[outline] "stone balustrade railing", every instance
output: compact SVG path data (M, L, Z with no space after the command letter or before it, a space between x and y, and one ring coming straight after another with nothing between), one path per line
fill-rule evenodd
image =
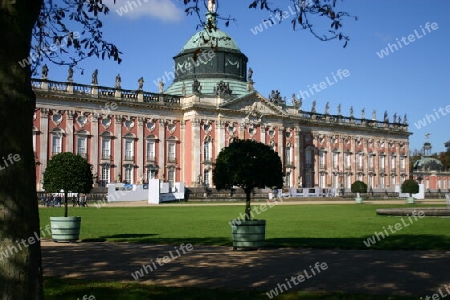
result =
M134 90L118 89L109 87L94 85L89 85L70 82L61 82L44 79L36 79L31 79L32 87L35 91L71 95L80 95L87 97L125 101L132 102L160 103L166 105L180 105L180 97L175 95L171 95L147 92L140 90Z

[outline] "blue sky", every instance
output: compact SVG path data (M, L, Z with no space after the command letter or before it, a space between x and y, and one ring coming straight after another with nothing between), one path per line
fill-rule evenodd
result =
M358 21L348 18L344 24L344 31L351 39L346 49L340 41L321 42L305 31L293 31L289 18L254 35L255 27L272 15L266 11L247 9L251 1L219 0L218 14L225 16L231 15L237 20L228 27L219 22L219 27L230 35L249 59L248 66L252 68L255 87L262 95L268 96L271 90L278 90L289 100L294 92L297 96L303 91L303 110L310 110L312 101L317 101L317 112L324 112L326 103L330 102L330 113L337 113L337 106L341 104L343 114L348 115L352 105L355 117L361 117L361 110L365 108L366 118L371 118L373 109L377 111L377 119L381 120L386 109L391 121L394 113L402 117L407 113L409 129L413 134L410 138L410 149L420 149L425 139L425 134L429 133L434 152L445 151L444 142L449 141L450 117L450 59L450 21L447 15L450 10L450 1L444 0L421 1L417 0L350 0L338 1L340 9L358 17ZM115 5L111 0L104 0L110 4L111 13L102 19L104 23L104 36L119 47L122 52L123 61L119 66L116 62L91 58L79 65L86 71L75 70L74 82L90 83L92 73L97 67L100 85L113 86L116 74L121 73L123 89L136 89L138 77L145 77L144 90L157 92L156 80L173 69L173 58L197 30L198 20L196 16L185 16L183 1L175 0L135 0L137 7L130 10L127 1L117 0ZM49 64L49 79L65 82L67 75L67 68ZM273 1L290 16L291 0ZM334 84L314 90L314 96L308 89L327 81L327 77ZM347 70L347 77L332 79L339 70ZM120 15L116 10L126 6L129 11ZM380 58L382 49L390 54ZM433 27L425 29L427 23ZM405 36L406 42L399 41Z

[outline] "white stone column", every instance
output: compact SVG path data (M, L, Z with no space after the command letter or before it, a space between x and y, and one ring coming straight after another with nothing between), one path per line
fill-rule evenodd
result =
M67 112L66 110L66 116L67 116L65 132L66 132L65 139L66 144L65 147L65 151L68 152L75 153L76 155L76 151L74 151L74 141L75 133L73 120L75 113L76 112L68 110Z
M245 128L246 126L244 122L240 122L242 123L239 123L239 129L238 138L240 139L244 139L245 135L244 132L245 134Z
M266 128L264 124L260 124L259 128L260 130L260 142L264 144L266 144Z
M121 115L116 115L115 118L115 128L114 126L115 133L114 133L116 138L114 141L114 163L116 167L116 173L114 177L117 178L120 173L122 181L125 178L123 173L122 164L122 128L123 124Z
M278 136L277 147L278 153L280 157L283 164L283 166L285 161L284 156L284 130L285 128L281 126L278 126Z
M362 171L364 174L363 180L366 184L367 183L369 189L369 175L368 156L368 139L366 138L362 138L363 148L363 155L362 162L363 166L362 167Z
M138 125L138 131L137 129L138 134L135 142L137 151L136 160L135 164L137 169L137 177L135 177L135 181L139 183L140 177L145 178L145 173L144 150L144 145L145 141L144 132L144 126L145 118L143 117L138 117L136 118Z
M216 129L215 138L215 157L211 158L215 160L215 159L221 150L225 145L225 122L222 120L218 120L214 123L216 124L215 129Z
M99 114L97 113L92 113L91 116L91 124L90 151L88 151L88 161L93 165L94 169L94 173L96 173L101 176L101 174L99 174L98 166L99 162L99 147L98 126L98 122Z
M159 179L163 180L168 177L166 173L167 169L165 167L165 150L166 146L165 129L165 123L166 123L164 119L159 119L161 120L158 120L159 125L158 130L159 145L158 150L158 158L157 163L159 167L158 174Z
M192 145L191 150L192 148L191 158L192 156L192 168L193 172L192 176L193 180L197 182L198 183L197 179L200 174L201 174L200 157L200 126L201 120L199 119L193 119L192 122L192 142L191 140Z
M350 136L349 139L350 139L351 147L351 156L350 160L351 166L351 170L353 174L351 178L351 183L352 183L357 180L357 175L358 169L357 171L357 166L356 161L357 163L356 154L356 143L355 138L354 136Z
M49 144L49 109L45 108L40 108L40 129L39 127L40 133L40 142L39 157L39 161L41 164L41 172L44 172L47 165L47 158L52 156L51 155L51 147ZM42 179L41 174L38 174L38 177Z
M189 162L187 155L185 152L186 134L185 121L181 119L180 124L180 137L181 141L180 146L180 155L179 166L184 166L185 162ZM186 180L186 176L185 171L186 173L186 168L181 167L180 174L180 182L185 182L183 183L188 184L184 181Z
M295 125L294 146L294 150L293 148L294 154L294 162L295 170L293 175L294 177L294 185L295 187L299 186L299 176L301 176L300 169L301 168L300 141L300 127L296 126Z

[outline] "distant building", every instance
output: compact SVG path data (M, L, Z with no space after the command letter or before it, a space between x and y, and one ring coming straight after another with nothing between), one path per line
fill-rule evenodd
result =
M432 145L426 140L422 149L422 155L421 159L417 160L412 167L413 177L416 180L420 183L423 183L426 192L448 192L450 189L450 170L445 168L441 161L435 158L431 157L431 153ZM450 143L446 141L445 146L449 148Z
M42 190L42 174L52 156L61 152L72 152L82 155L92 165L97 184L103 186L111 182L139 183L155 177L168 182L182 181L188 187L213 186L211 173L219 151L230 144L234 138L251 139L269 145L281 158L285 174L284 183L286 187L350 188L352 181L362 180L375 189L393 189L409 176L409 134L407 120L396 116L390 121L385 111L383 120L377 120L375 110L368 119L363 111L360 118L354 116L352 107L347 116L342 114L339 103L337 115L330 115L328 103L323 113L316 112L315 101L311 109L302 108L302 100L293 96L289 104L279 91L275 90L268 96L261 95L254 87L253 71L247 68L247 57L240 50L232 38L222 31L203 29L191 37L174 59L175 63L174 72L168 72L175 80L165 91L162 83L156 93L144 91L144 78L139 79L136 90L121 89L119 74L113 87L98 86L97 73L93 73L92 85L74 83L70 74L67 82L53 81L46 78L32 80L37 102L33 121L34 129L33 142L36 158L37 189ZM215 24L215 10L206 14L209 24ZM274 85L282 78L274 75Z

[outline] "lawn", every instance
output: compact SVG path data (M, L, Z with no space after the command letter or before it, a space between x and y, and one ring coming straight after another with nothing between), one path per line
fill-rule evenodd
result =
M399 207L415 207L419 211L422 205L354 205L277 205L259 214L254 210L255 218L267 220L266 241L267 247L297 247L359 249L368 249L364 242L376 232L382 232L392 226L405 223L409 225L372 245L370 249L450 249L449 218L427 217L415 220L415 218L378 216L375 212L376 208ZM182 204L173 204L145 207L107 207L69 208L69 215L82 216L81 241L120 241L150 243L167 243L174 244L189 243L205 245L224 245L231 246L231 231L229 221L238 217L244 211L244 205L234 206L219 205L197 206ZM229 299L250 300L269 299L265 292L257 291L223 290L199 288L179 288L130 283L51 278L46 276L44 284L46 299L121 299L125 300L144 299L185 299L189 300L200 299ZM287 292L275 297L280 300L309 299L349 300L418 299L411 297L353 295L342 293L302 292ZM49 224L49 216L63 216L63 208L40 208L41 224L42 228Z
M375 212L376 208L399 207L414 207L420 210L421 205L350 205L276 205L259 214L254 209L255 219L267 219L266 238L266 247L300 247L354 249L368 249L364 242L376 232L389 232L389 237L372 244L369 249L407 249L411 250L450 249L449 218L428 217L418 218L377 216ZM82 216L81 234L80 239L84 241L118 241L173 244L188 243L206 245L224 245L231 246L231 232L229 221L238 217L244 211L244 204L236 206L217 205L205 206L195 206L183 204L142 207L105 207L98 208L69 207L69 215ZM49 216L63 216L63 208L40 208L41 228L49 224ZM388 231L389 225L393 227L399 222L402 228L394 233Z
M167 287L134 283L123 283L117 282L109 283L105 282L85 281L70 279L45 278L44 284L45 290L45 298L51 300L80 299L97 299L143 300L141 299L163 300L175 300L179 299L188 300L201 300L205 299L222 300L265 300L269 299L265 292L253 291L242 291L219 289L185 288ZM354 295L339 293L305 292L286 292L273 299L282 300L294 300L298 299L307 300L317 299L330 300L383 300L387 299L394 300L408 300L417 299L417 297L397 297Z

